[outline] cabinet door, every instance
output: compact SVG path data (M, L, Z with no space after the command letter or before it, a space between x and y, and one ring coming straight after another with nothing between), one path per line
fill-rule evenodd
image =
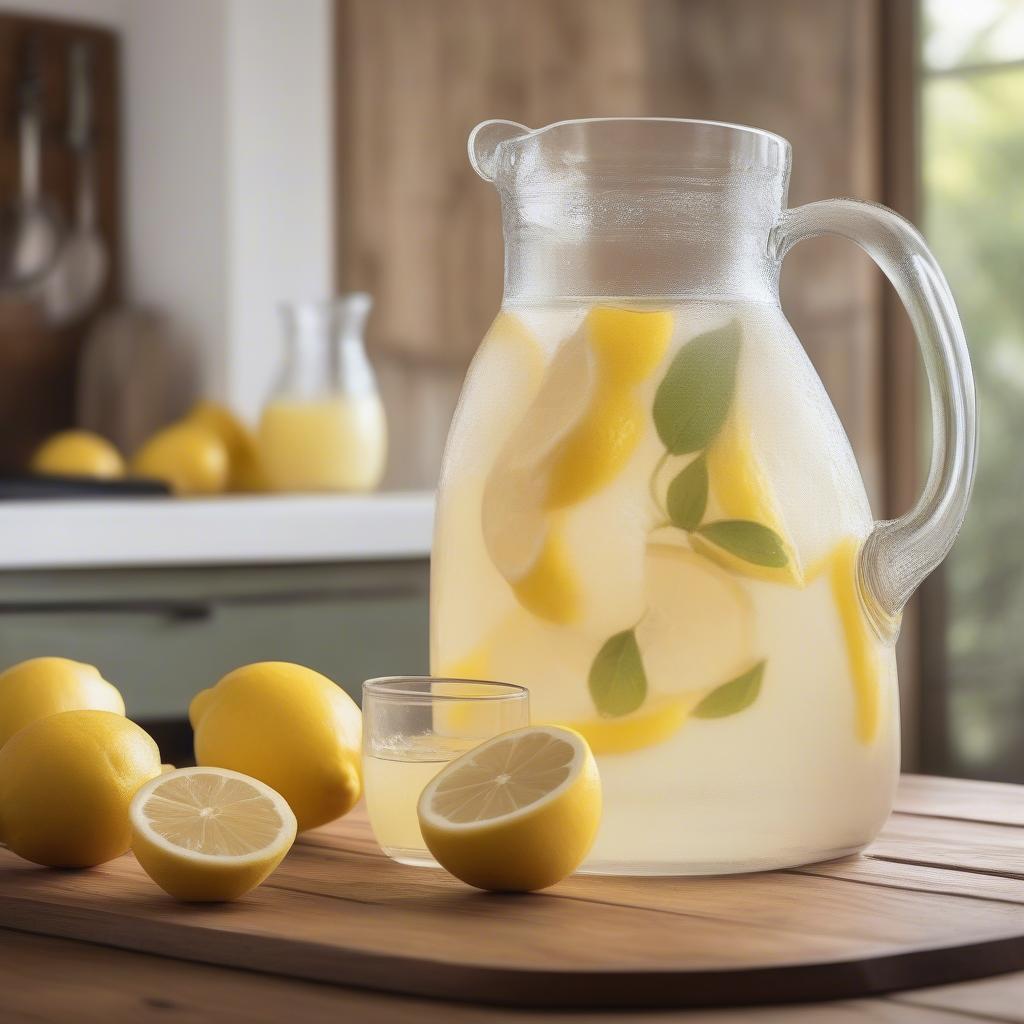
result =
M92 663L123 692L131 717L141 720L184 719L191 696L240 664L265 660L296 661L326 674L359 700L363 680L374 675L426 673L428 667L426 563L411 563L383 566L326 566L255 569L131 571L95 573L21 574L24 578L0 577L0 667L47 653Z

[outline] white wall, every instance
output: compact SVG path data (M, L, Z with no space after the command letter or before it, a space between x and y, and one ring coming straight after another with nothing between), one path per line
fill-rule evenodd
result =
M229 293L227 371L227 393L240 411L254 417L280 360L281 336L277 306L282 300L329 296L333 285L333 195L331 0L230 0L228 8L227 131Z
M21 0L0 7L46 16L93 20L122 32L123 52L126 296L130 302L159 306L175 314L199 340L207 392L224 398L253 418L265 396L279 358L280 339L275 306L285 299L329 295L333 281L333 220L331 0Z
M164 308L175 314L200 344L205 387L214 394L226 394L226 359L229 327L228 270L230 255L228 250L227 97L225 60L228 43L225 5L217 0L129 0L124 27L125 177L125 294L130 302Z

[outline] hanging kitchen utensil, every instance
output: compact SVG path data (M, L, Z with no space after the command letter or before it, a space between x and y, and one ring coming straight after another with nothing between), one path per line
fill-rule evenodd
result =
M20 166L20 194L0 213L0 287L7 289L21 289L38 281L54 263L58 255L63 235L63 221L55 205L41 193L42 86L38 37L29 36L24 52L18 91Z
M76 155L76 169L74 222L66 237L56 261L40 283L42 301L47 319L56 326L68 323L91 311L107 279L108 265L107 249L96 225L96 196L92 69L92 51L89 42L79 40L71 47L69 74L70 91L69 104L68 145Z

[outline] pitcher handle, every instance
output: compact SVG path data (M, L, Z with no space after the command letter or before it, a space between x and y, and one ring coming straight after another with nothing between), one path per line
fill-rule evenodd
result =
M828 233L853 241L871 257L894 286L909 315L925 363L930 395L933 444L930 466L923 492L913 509L896 519L876 522L860 553L858 570L865 599L878 624L896 632L901 611L911 595L948 553L961 527L973 486L977 449L977 417L974 381L965 336L947 281L919 232L909 222L882 205L846 199L816 202L784 212L772 232L768 245L779 262L798 241Z

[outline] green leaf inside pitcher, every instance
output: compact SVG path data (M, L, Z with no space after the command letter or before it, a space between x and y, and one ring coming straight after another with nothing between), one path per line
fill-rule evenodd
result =
M741 342L741 327L738 320L734 319L722 327L699 335L678 351L657 390L653 407L653 417L658 434L666 448L674 456L702 450L713 440L724 423L733 397L737 365Z
M621 716L637 710L643 703L647 692L647 680L642 658L633 629L613 635L605 642L594 659L589 676L589 690L595 706L601 714L609 716Z

